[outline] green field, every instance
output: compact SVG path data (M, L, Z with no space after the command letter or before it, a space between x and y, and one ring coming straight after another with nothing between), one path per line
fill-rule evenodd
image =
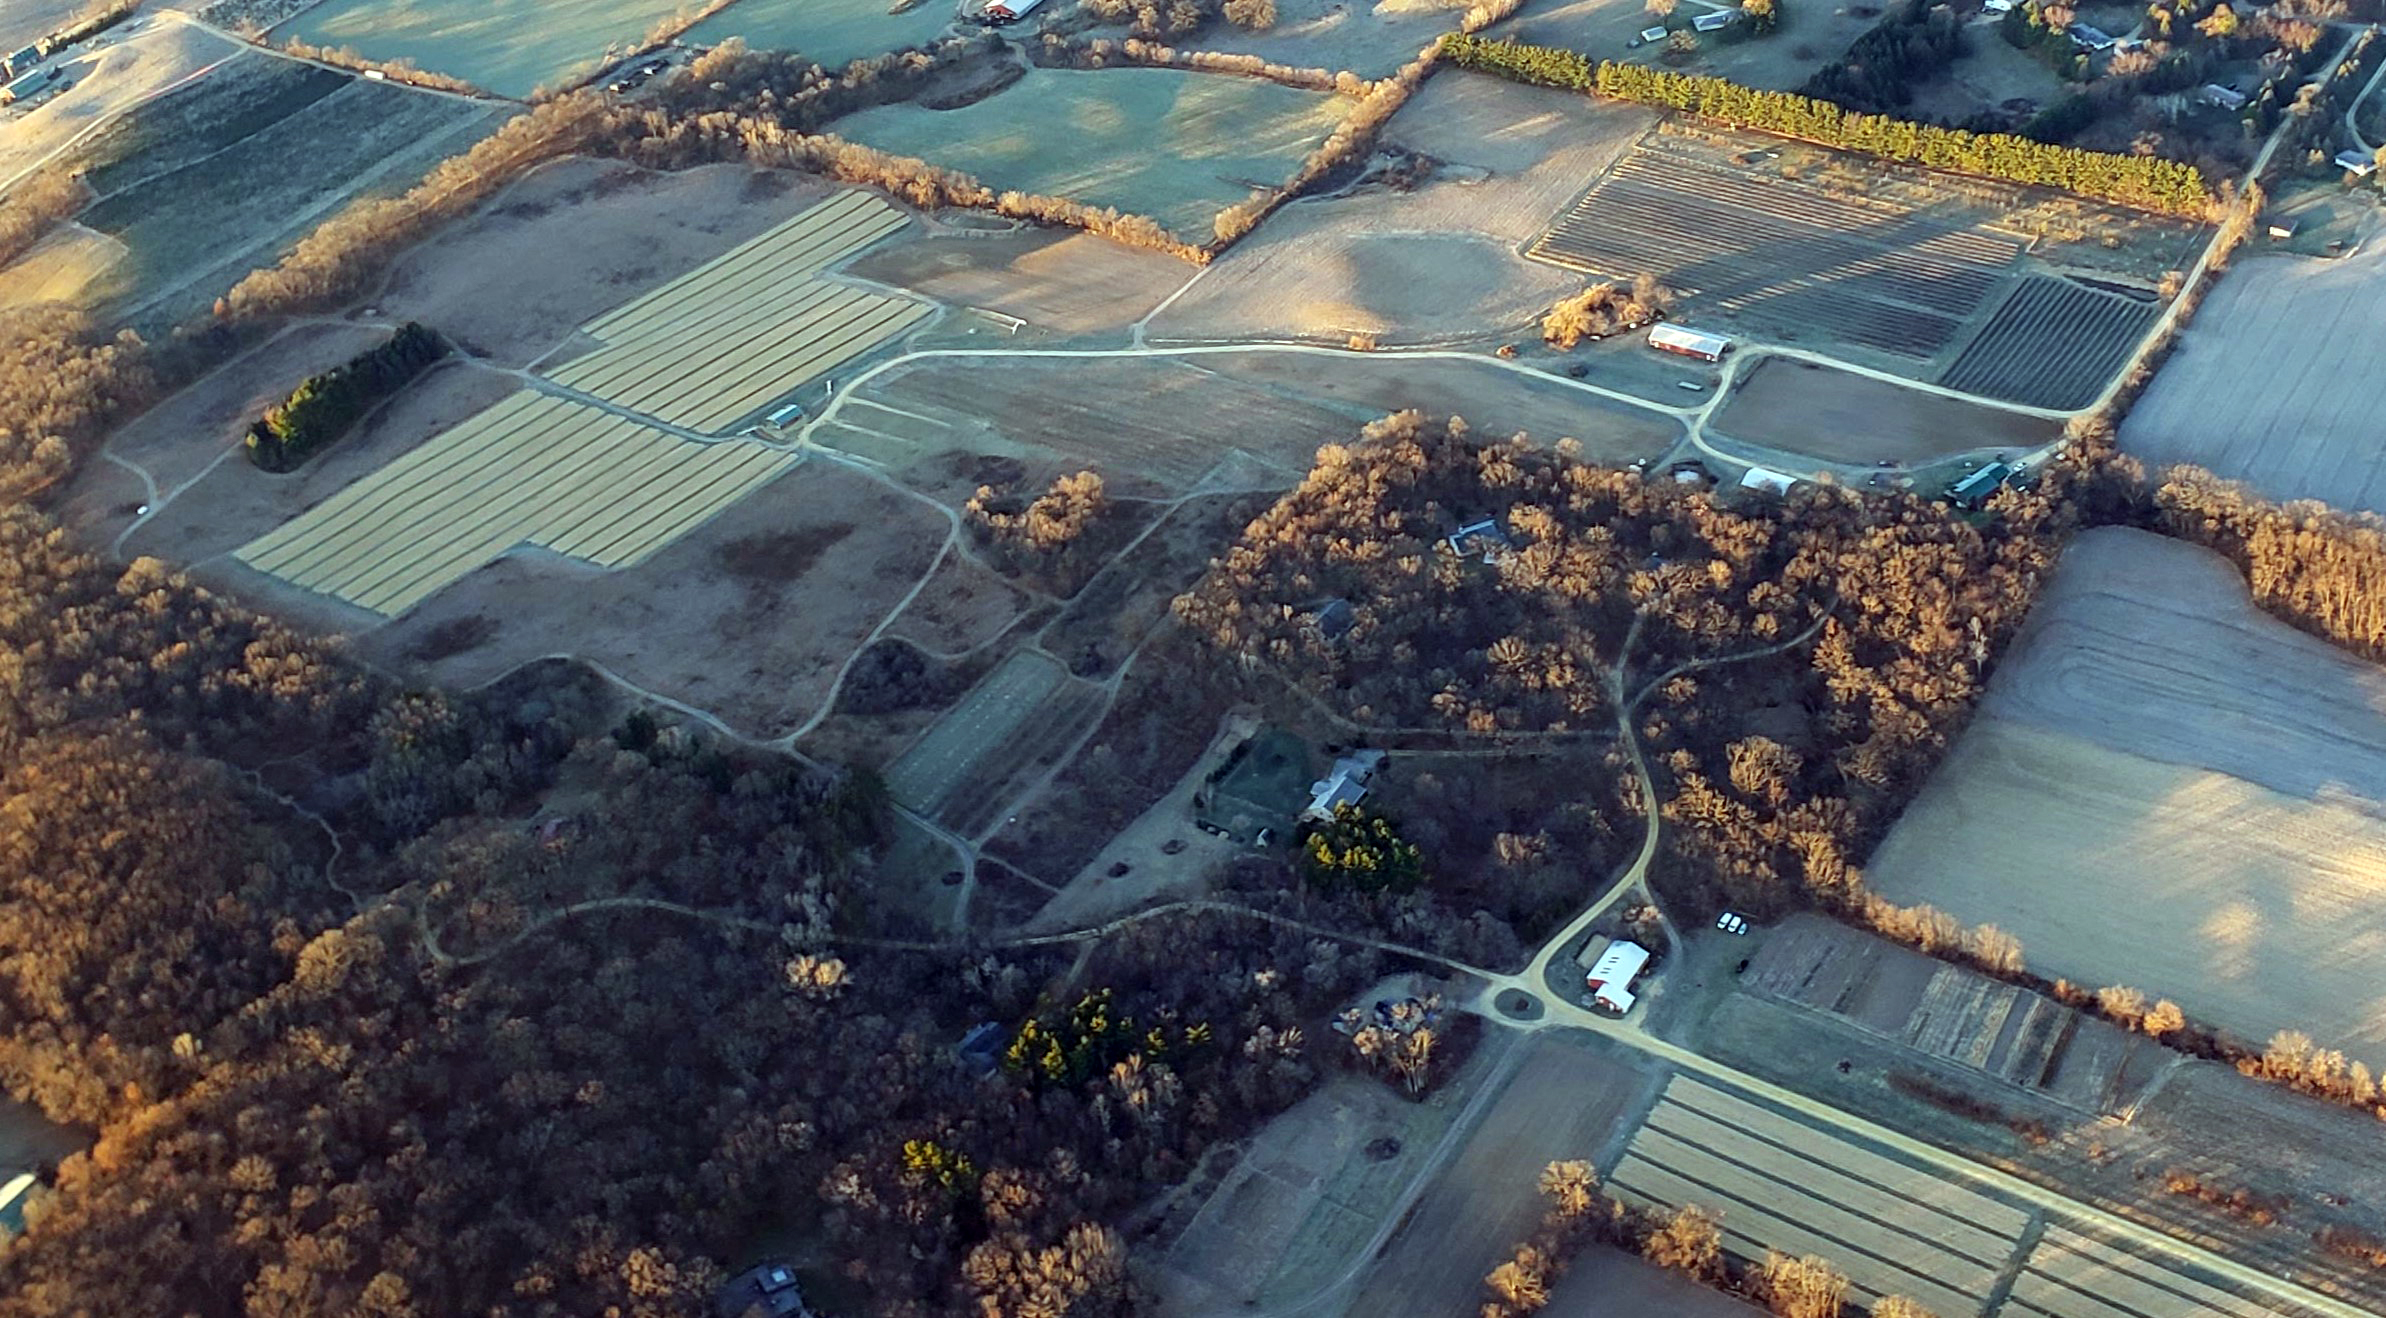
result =
M889 14L890 0L742 0L726 11L695 26L682 38L687 45L711 45L739 36L756 49L794 51L832 69L862 58L934 42L955 19L953 0L921 0L905 13Z
M1349 109L1341 98L1241 77L1136 68L1095 71L1037 69L997 96L962 109L939 111L906 104L873 108L837 121L831 131L852 141L970 173L992 188L1063 197L1153 217L1189 241L1207 241L1215 214L1257 189L1280 186Z
M608 52L627 52L662 20L693 6L686 0L325 0L273 32L276 37L295 37L312 45L351 48L372 60L409 60L422 69L460 79L496 94L520 98L543 86L559 87L587 76L601 64Z
M78 217L82 224L123 241L127 250L120 273L132 290L124 304L144 330L159 329L205 307L247 272L276 258L282 248L352 196L401 191L498 122L504 110L364 80L352 80L338 90L220 149L177 167L153 174L135 154L110 166L116 176L140 179L98 201ZM165 162L184 154L181 145L168 142Z

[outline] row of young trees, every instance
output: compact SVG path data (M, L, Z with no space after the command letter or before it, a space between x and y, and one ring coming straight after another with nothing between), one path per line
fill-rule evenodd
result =
M270 407L249 429L244 446L251 462L266 471L287 472L304 463L312 454L346 434L363 416L450 352L446 340L417 323L407 322L387 340L339 366L301 381L284 400Z
M1456 34L1444 39L1445 56L1461 66L1521 81L1677 110L1739 129L1750 129L1901 162L2023 184L2054 187L2158 213L2203 217L2216 202L2211 187L2194 166L2150 156L2125 156L2066 147L2003 134L1970 132L1848 110L1838 104L1801 95L1749 88L1725 80L1612 61L1597 61L1573 51Z

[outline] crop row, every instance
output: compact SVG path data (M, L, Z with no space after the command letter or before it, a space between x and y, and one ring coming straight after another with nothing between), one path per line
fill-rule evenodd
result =
M2159 313L2159 304L2104 293L2058 278L2035 276L2024 282L1947 370L1940 382L1951 388L2037 406L2073 409L2087 405L2120 367Z

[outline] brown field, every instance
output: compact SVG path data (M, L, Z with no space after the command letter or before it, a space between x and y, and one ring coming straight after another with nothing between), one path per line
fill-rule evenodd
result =
M1544 1318L1615 1318L1619 1315L1663 1315L1667 1318L1754 1318L1765 1311L1753 1304L1654 1265L1621 1249L1593 1246L1577 1255L1560 1283L1552 1288Z
M916 501L830 464L813 462L786 473L634 567L610 573L542 551L519 552L467 576L403 618L374 631L360 642L368 656L419 672L444 685L476 686L543 655L573 654L595 662L642 689L710 711L744 734L767 737L789 732L813 714L848 657L926 570L945 534L944 522ZM468 649L427 659L457 635L480 638Z
M1654 120L1653 112L1453 71L1435 77L1391 120L1386 139L1445 162L1435 176L1412 193L1370 189L1346 196L1302 201L1282 211L1207 269L1184 297L1151 322L1155 340L1186 341L1292 337L1338 343L1359 332L1389 344L1517 337L1549 304L1581 287L1580 277L1522 259L1515 250Z
M28 111L0 110L0 191L87 130L120 112L235 58L265 58L245 55L245 47L189 23L154 18L140 34L99 50L79 52L65 64L72 87ZM7 44L8 54L24 43Z
M1031 230L992 235L923 235L889 244L858 258L846 268L855 277L903 288L948 304L982 309L1025 320L1031 327L1065 337L1124 330L1184 284L1194 273L1180 260L1086 234Z
M2386 938L2386 675L2255 611L2236 572L2214 554L2142 532L2107 529L2082 536L2071 548L2025 634L1992 683L1983 713L1870 861L1867 880L1891 900L1931 902L1969 923L1994 923L2019 937L2034 971L2090 985L2121 983L2177 1000L2189 1014L2258 1042L2279 1029L2298 1029L2374 1062L2386 1056L2386 995L2374 975Z
M1371 78L1384 77L1411 60L1442 33L1456 29L1460 8L1425 0L1388 0L1382 3L1350 3L1346 0L1277 0L1277 23L1267 31L1253 32L1218 23L1191 43L1194 48L1254 55L1278 64L1346 70Z
M1370 1265L1349 1312L1393 1318L1441 1318L1475 1311L1484 1275L1533 1229L1545 1207L1536 1187L1540 1172L1551 1160L1598 1160L1629 1115L1646 1101L1652 1078L1566 1034L1535 1034L1518 1045L1522 1060L1486 1114L1407 1215L1401 1228Z
M376 302L387 321L417 320L436 327L472 352L508 366L525 366L570 338L581 324L730 250L828 194L826 186L802 175L723 164L665 175L617 163L572 158L538 170L477 212L414 250L396 267Z
M118 296L130 289L121 269L125 248L119 240L70 222L49 234L14 262L0 268L0 307L24 306L36 303L62 301L90 307Z
M1729 438L1826 462L1863 465L1881 461L1918 464L1978 450L2028 451L2062 438L2061 424L1896 385L1882 380L1792 359L1769 359L1743 375L1709 426Z
M2156 466L2187 461L2249 484L2271 499L2317 498L2343 508L2386 512L2386 448L2376 441L2383 375L2373 367L2386 350L2386 318L2377 313L2379 294L2386 289L2386 245L2372 244L2366 251L2334 261L2279 255L2241 261L2213 293L2122 427L2122 448Z
M912 642L931 655L952 655L984 645L1000 635L1025 608L1027 597L992 571L956 550L947 557L889 629L890 634Z

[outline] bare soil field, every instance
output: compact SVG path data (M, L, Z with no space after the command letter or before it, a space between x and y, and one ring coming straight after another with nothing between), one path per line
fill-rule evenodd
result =
M1385 77L1416 57L1441 34L1455 30L1464 7L1444 6L1421 0L1278 0L1276 24L1265 31L1251 32L1221 22L1190 44L1191 48L1254 55L1274 63L1353 72L1368 78Z
M2386 245L2374 244L2358 254L2333 261L2281 256L2241 260L2207 299L2174 353L2127 417L2121 432L2122 447L2151 464L2192 463L2250 484L2272 499L2316 498L2340 507L2386 513L2386 447L2377 444L2375 419L2386 402L2386 376L2373 368L2386 349L2386 319L2376 312L2386 288Z
M1518 1042L1519 1063L1454 1157L1445 1165L1366 1272L1349 1313L1397 1318L1437 1318L1476 1311L1484 1275L1535 1227L1545 1207L1538 1190L1538 1175L1551 1160L1582 1159L1598 1162L1648 1099L1655 1078L1577 1036L1548 1031Z
M951 552L888 631L937 656L952 655L986 644L998 636L1018 617L1028 603L1025 596L1002 578L965 555Z
M1361 332L1389 345L1517 335L1551 303L1581 287L1580 276L1523 259L1516 250L1655 120L1654 112L1457 71L1438 74L1393 118L1386 138L1444 163L1421 187L1407 193L1374 188L1292 204L1217 261L1149 327L1155 340L1294 338L1340 343Z
M1054 876L1061 887L1033 919L1034 928L1057 930L1086 927L1161 898L1184 898L1198 895L1213 868L1246 853L1245 843L1195 827L1193 799L1208 774L1253 731L1256 719L1232 715L1224 721L1201 755L1172 788L1110 839L1072 876ZM1200 734L1197 728L1182 729L1187 738Z
M2061 438L2061 424L1894 385L1875 378L1790 359L1764 360L1740 379L1710 426L1733 439L1828 462L1852 464L1925 462L1978 450L2029 450Z
M544 167L510 188L469 219L447 228L402 259L375 300L385 319L433 325L472 353L504 365L525 366L573 335L581 324L734 248L829 194L826 186L803 175L722 164L664 175L617 163L573 158Z
M568 653L598 664L641 688L710 711L747 736L770 737L789 732L813 714L849 656L927 569L945 532L941 518L883 484L816 462L791 470L634 567L608 573L545 551L520 551L463 578L398 621L369 633L360 643L368 656L420 672L443 685L476 686L541 656ZM473 644L445 654L460 638Z
M2252 1041L2292 1028L2371 1060L2386 1056L2386 1000L2372 972L2386 945L2379 895L2386 879L2386 676L2254 610L2241 579L2216 555L2141 532L2105 529L2076 540L2022 639L1993 680L1983 712L1870 861L1867 880L1891 900L1931 902L1969 923L1993 923L2017 935L2034 970L2085 984L2128 983Z
M853 276L903 288L949 304L989 310L1026 321L1029 326L1067 337L1126 329L1193 277L1195 271L1179 260L1087 234L1026 229L1014 233L966 236L920 236L887 244L851 262L846 271Z
M113 116L236 61L264 60L242 46L189 23L160 16L134 36L97 51L77 52L61 65L71 87L30 110L0 110L0 191L6 190L22 174L69 147L82 133L95 132ZM0 12L14 17L15 5L0 6Z

